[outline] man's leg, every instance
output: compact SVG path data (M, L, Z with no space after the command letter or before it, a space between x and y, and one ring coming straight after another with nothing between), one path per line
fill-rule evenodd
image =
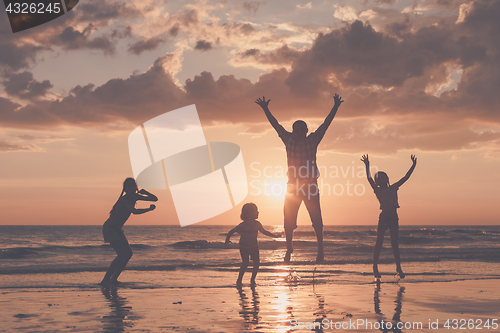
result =
M284 225L287 247L287 251L285 255L284 262L290 262L291 254L293 251L293 247L292 243L293 237L293 232L297 227L297 217L299 208L302 201L300 197L297 194L294 189L295 187L289 184L285 198L284 207Z
M320 199L319 190L317 184L309 184L309 187L306 196L304 200L305 205L309 213L313 227L315 231L316 236L318 245L318 252L316 262L320 262L324 261L323 236L323 224L320 205Z

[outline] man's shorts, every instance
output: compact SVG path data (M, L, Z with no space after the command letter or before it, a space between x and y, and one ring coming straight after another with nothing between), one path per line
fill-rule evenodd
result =
M287 185L287 192L285 197L284 210L284 226L286 230L292 230L297 228L297 217L300 206L303 201L309 213L313 227L315 228L319 228L323 227L320 204L320 195L316 178L312 180L302 181L289 181Z

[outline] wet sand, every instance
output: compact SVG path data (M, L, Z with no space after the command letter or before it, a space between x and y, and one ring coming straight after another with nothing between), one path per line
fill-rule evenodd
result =
M488 318L491 327L493 319L500 320L498 280L464 281L425 283L388 283L379 285L349 285L329 284L307 285L272 285L258 286L253 289L246 285L240 290L233 288L186 288L132 289L125 286L114 289L90 288L86 290L3 290L0 303L1 332L230 332L281 332L340 331L359 332L378 332L382 321L396 326L399 321L407 325L413 325L413 329L403 329L399 332L463 332L458 321L456 330L443 327L447 319L453 328L453 319L474 320L475 328L482 321L483 332L494 332L500 329L485 329L484 324ZM429 322L435 324L437 320L439 329L429 328Z

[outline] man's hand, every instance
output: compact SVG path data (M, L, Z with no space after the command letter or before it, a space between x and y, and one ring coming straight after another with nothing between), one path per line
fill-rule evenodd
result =
M151 211L155 209L157 207L155 205L151 204L149 209L151 210Z
M416 165L417 161L417 157L416 159L415 155L412 154L411 157L411 159L413 163L413 165Z
M336 94L333 96L334 100L334 107L337 107L338 108L342 102L344 102L341 97L337 94Z
M363 161L366 166L369 166L369 162L368 153L367 155L363 155L361 161Z
M259 98L254 102L256 103L262 107L263 109L268 108L268 105L270 101L270 100L269 98L266 102L264 95L263 98Z

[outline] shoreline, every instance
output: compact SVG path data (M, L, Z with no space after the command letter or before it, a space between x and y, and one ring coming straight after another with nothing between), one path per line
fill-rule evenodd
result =
M55 332L97 332L145 331L156 332L170 331L185 332L238 332L243 331L262 332L312 331L310 325L318 325L322 322L331 325L350 322L351 326L340 330L354 332L373 332L379 329L353 328L352 322L378 323L421 322L422 328L401 331L436 332L429 324L437 322L442 330L446 320L460 319L486 322L486 320L500 319L498 304L500 293L496 279L445 282L407 282L374 284L317 284L259 285L252 290L246 283L240 291L234 287L176 288L139 289L133 288L100 289L96 287L87 289L41 290L20 291L15 289L3 289L0 304L3 327L0 332L50 331ZM338 331L329 327L323 326L323 331Z

